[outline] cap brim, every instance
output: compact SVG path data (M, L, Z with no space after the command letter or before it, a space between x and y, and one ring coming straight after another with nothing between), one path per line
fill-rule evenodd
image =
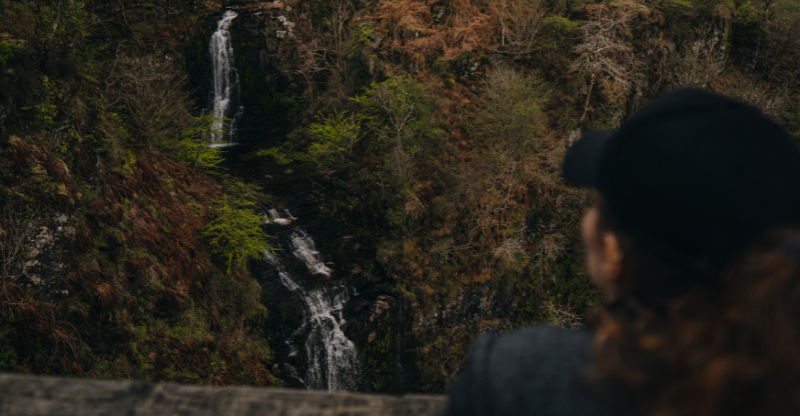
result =
M567 153L563 166L563 177L567 182L576 186L584 186L593 187L597 186L597 181L601 158L608 142L617 131L609 130L607 131L593 131L585 134L573 144Z

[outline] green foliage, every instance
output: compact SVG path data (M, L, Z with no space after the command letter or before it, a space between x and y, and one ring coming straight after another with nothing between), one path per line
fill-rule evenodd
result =
M716 5L720 5L732 8L735 7L734 0L681 0L677 3L682 3L686 5L700 9L705 13L710 13Z
M213 122L217 120L214 116L209 114L194 118L194 123L189 127L181 131L181 138L177 141L172 141L167 144L172 143L175 150L175 157L180 161L209 173L215 173L214 168L223 161L222 153L221 149L209 147L209 135L222 133L223 127L215 128Z
M402 148L408 153L414 154L428 150L435 146L442 133L434 125L434 114L436 107L435 99L428 94L426 86L409 76L390 78L383 82L371 84L362 95L352 98L371 119L370 126L376 136L372 144L391 145Z
M280 147L272 147L270 148L265 148L257 150L253 155L256 157L271 157L277 164L282 165L286 165L290 164L294 160L289 152Z
M800 24L800 3L791 1L781 1L779 2L774 2L770 3L769 13L768 16L772 21L779 22L789 27Z
M314 141L308 149L308 155L310 159L316 166L319 173L327 176L351 164L354 145L361 139L360 128L362 122L366 117L359 115L348 116L342 113L335 112L334 114L325 117L317 116L314 123L309 125L308 130Z
M580 22L571 20L560 16L552 16L542 19L540 45L535 53L542 65L543 70L555 73L567 68L570 58L569 53L579 38L579 30Z
M9 41L0 41L0 67L3 67L17 55L24 52L26 49L24 40L13 40Z
M59 109L59 105L64 104L71 92L64 83L56 80L52 80L46 76L40 76L41 86L39 99L34 105L22 107L22 111L25 111L36 129L44 131L55 129Z
M580 22L571 20L560 16L552 16L542 19L542 29L547 37L551 38L551 41L556 41L571 38L578 35L578 29L580 25Z
M399 199L404 199L408 193L413 179L415 166L431 157L431 153L443 137L443 132L436 125L436 100L427 94L427 87L409 76L391 78L381 83L373 83L364 93L352 99L369 120L367 124L369 141L371 149L381 160L381 168L376 172L382 192L382 197L390 204L394 204Z
M766 41L766 21L764 12L755 8L749 1L735 8L733 15L733 20L730 26L731 33L728 38L730 44L734 52L738 49L743 48L754 48Z
M445 136L438 125L436 99L430 96L426 86L410 77L394 77L380 83L371 83L362 94L352 98L344 105L348 108L318 114L305 132L312 143L296 157L310 164L324 181L336 187L330 200L333 209L342 208L359 211L367 210L394 225L402 222L405 210L399 205L413 196L418 172L422 166L435 164L435 150Z
M350 36L351 38L349 45L348 54L352 56L357 54L363 50L367 46L371 43L371 37L374 29L374 25L370 23L365 22L357 25Z
M245 182L237 177L225 174L220 175L222 184L226 187L230 196L235 197L237 205L250 208L261 208L268 207L271 197L261 191L257 185Z
M81 43L89 34L88 25L93 23L94 16L87 12L85 2L79 1L72 1L70 2L57 2L51 5L45 5L44 2L36 2L37 14L37 30L47 34L58 31L75 43Z
M524 77L510 68L499 68L490 73L482 97L482 102L474 118L470 124L477 140L486 144L491 153L504 159L520 160L534 150L538 136L545 118L540 106L547 98L542 87L532 76Z
M252 208L253 202L236 199L226 195L219 203L220 207L214 209L221 215L209 224L203 234L214 247L214 252L225 260L229 274L234 266L243 266L249 258L255 258L261 255L264 250L273 249L269 244L269 237L262 231L263 219Z
M757 9L748 1L733 8L732 19L729 21L725 39L725 54L726 64L737 64L740 69L747 73L757 70L763 73L771 71L763 53L764 47L769 47L769 37L767 29L768 25L765 12Z
M178 160L210 173L219 161L219 150L207 149L205 139L212 120L193 117L194 109L180 57L186 35L195 36L189 22L213 7L179 2L123 2L113 8L78 0L0 0L0 107L5 118L2 142L9 146L0 157L0 204L13 204L5 194L12 190L28 204L14 220L37 223L53 214L75 215L79 222L69 224L90 239L69 248L69 256L53 256L71 270L42 280L61 282L58 290L28 286L16 273L4 272L0 298L0 371L125 379L164 380L198 384L279 385L268 371L271 353L260 328L266 313L258 283L240 267L248 254L247 244L266 242L252 204L267 198L249 184L217 174L233 197L205 234L220 245L230 275L210 261L210 246L199 236L209 217L208 205L221 194L219 184L173 161ZM8 213L0 211L0 243L10 231ZM46 199L53 194L69 197L69 202Z
M15 349L11 346L5 345L0 348L0 372L15 372L18 366L17 361L17 355Z

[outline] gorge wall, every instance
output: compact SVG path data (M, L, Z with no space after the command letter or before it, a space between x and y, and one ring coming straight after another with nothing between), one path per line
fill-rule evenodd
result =
M485 1L467 0L319 1L315 0L140 3L134 0L53 2L0 0L0 266L3 284L0 308L0 371L210 385L253 385L395 393L442 393L458 373L471 344L481 332L503 333L535 322L578 328L601 295L586 279L579 234L581 214L591 202L590 192L563 184L559 165L568 146L585 130L612 129L658 94L683 86L708 89L752 102L798 137L800 93L794 83L800 64L800 9L790 0Z

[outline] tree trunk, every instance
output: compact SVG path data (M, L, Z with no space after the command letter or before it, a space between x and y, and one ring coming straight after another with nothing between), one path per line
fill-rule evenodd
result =
M593 71L590 78L590 83L585 102L583 113L579 121L580 122L582 122L586 116L589 106L590 99L593 89L593 87L595 83L595 74Z

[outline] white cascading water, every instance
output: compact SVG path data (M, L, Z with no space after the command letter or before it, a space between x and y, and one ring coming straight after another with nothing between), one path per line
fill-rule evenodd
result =
M305 383L311 389L344 390L352 390L356 387L358 375L357 351L353 343L342 332L341 327L346 322L342 316L342 311L350 296L347 287L338 281L328 281L320 287L305 289L294 275L288 272L276 257L265 249L263 258L278 270L282 284L302 299L304 316L303 325L294 333L305 335L305 348L308 359L308 366L305 377ZM313 275L331 278L333 271L322 262L310 236L301 228L293 227L288 238L293 257L303 262ZM287 217L281 218L276 210L269 210L273 222L280 224L277 220L296 220L285 210Z
M265 223L268 224L274 223L280 225L286 226L291 225L295 219L288 210L284 210L285 217L281 217L275 209L271 209L266 212L270 214L268 217L265 213Z
M304 262L313 275L321 275L327 278L331 278L332 270L323 263L319 258L319 254L315 249L313 241L306 232L299 228L295 228L290 236L292 251L293 255L298 259Z
M274 255L265 250L263 258L278 270L282 284L302 299L304 317L302 325L292 336L305 335L305 347L308 358L308 366L305 377L305 384L312 389L343 390L355 390L359 371L355 346L342 332L341 327L346 322L342 316L342 311L350 296L347 288L341 281L328 281L320 286L306 290L296 276L288 271ZM228 10L223 15L210 39L210 50L213 66L213 114L215 118L212 128L211 148L219 148L233 145L233 137L236 121L244 110L240 106L230 123L227 138L222 133L223 119L228 117L230 107L239 82L237 70L233 65L234 53L229 30L232 20L238 16L235 12ZM331 278L334 271L322 261L311 237L299 227L292 227L288 237L292 255L304 263L313 277ZM284 208L282 217L275 209L269 209L265 215L265 223L291 227L296 219ZM289 341L293 352L297 352Z
M229 30L232 20L238 16L234 11L227 10L218 23L217 29L211 36L209 43L209 48L212 61L213 73L213 96L212 105L214 120L212 124L211 143L210 147L224 147L230 145L225 143L223 130L224 124L224 118L228 117L229 110L235 92L238 88L239 79L237 70L233 65L234 53ZM232 140L236 121L243 111L243 107L239 107L230 124L227 137L229 141Z

